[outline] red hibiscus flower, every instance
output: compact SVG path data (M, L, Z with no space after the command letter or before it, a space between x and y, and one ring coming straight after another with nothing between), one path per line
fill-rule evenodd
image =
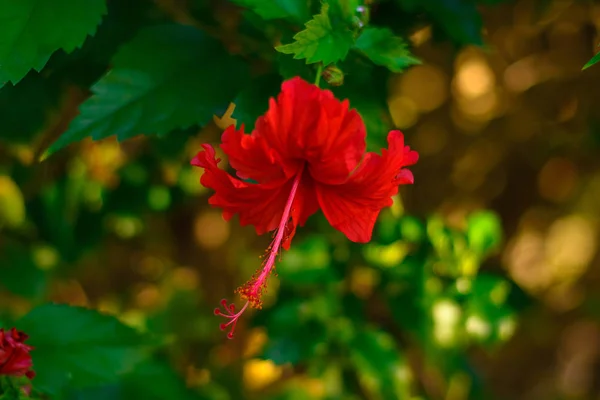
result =
M382 208L390 206L400 184L413 184L413 174L403 167L416 164L418 154L405 145L401 131L391 131L388 136L388 149L383 149L382 154L366 153L366 129L360 115L349 107L349 102L336 99L331 91L322 89L299 78L293 78L283 83L282 90L277 99L270 99L268 111L256 121L256 128L249 135L231 125L223 132L221 148L228 157L229 163L237 172L237 178L220 169L213 147L206 143L190 164L204 169L201 184L216 191L209 201L212 206L220 207L226 220L237 214L242 225L253 225L258 235L275 230L274 238L262 267L251 280L237 290L246 303L237 314L234 305L222 300L224 312L216 308L215 314L227 317L230 322L220 325L223 330L231 326L228 337L232 338L236 322L248 305L260 309L262 292L274 267L276 257L281 247L288 250L298 225L303 226L308 218L320 209L333 227L346 235L350 241L364 243L370 240L375 222Z
M29 353L33 348L24 344L28 336L22 332L17 331L14 327L10 331L6 331L0 328L0 375L25 376L31 379L35 376L35 372L31 370L33 364L31 356Z

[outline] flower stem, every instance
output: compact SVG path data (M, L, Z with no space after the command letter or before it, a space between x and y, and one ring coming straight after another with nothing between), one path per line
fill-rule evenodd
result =
M317 72L315 80L315 85L318 86L319 86L320 81L322 73L323 68L323 64L321 63L318 64Z

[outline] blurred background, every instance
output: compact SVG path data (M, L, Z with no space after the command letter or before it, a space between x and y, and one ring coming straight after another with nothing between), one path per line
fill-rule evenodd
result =
M47 76L32 71L20 84L0 89L0 114L6 127L0 132L0 320L13 321L41 302L50 301L94 308L113 315L132 327L165 336L171 341L156 356L189 389L184 396L211 399L528 399L600 399L600 260L598 256L600 200L600 67L581 70L599 44L600 5L589 1L562 0L548 1L521 0L513 2L487 1L480 5L483 46L471 45L447 32L440 36L438 13L453 13L451 0L442 11L414 10L408 1L372 3L371 23L386 25L406 34L414 54L424 62L399 74L381 75L377 103L363 92L348 97L364 116L369 132L369 148L379 150L388 128L401 128L408 144L420 153L414 185L403 187L392 208L382 211L372 243L357 246L329 226L320 213L298 232L290 251L284 253L270 282L263 310L250 312L239 321L234 341L217 329L220 321L212 312L222 298L239 301L232 292L257 269L270 236L257 237L252 227L241 228L236 219L228 223L207 202L210 193L199 184L200 172L188 164L203 143L218 144L221 130L212 123L159 136L141 136L119 143L113 138L94 142L89 139L38 163L42 150L67 127L88 92L80 82L93 82L100 74L83 61L65 70L59 60L48 64L59 72ZM233 34L238 31L268 43L256 30L265 23L242 19L240 8L226 2L165 0L125 6L108 3L124 22L163 17L220 32L230 50L247 46ZM267 97L275 93L292 57L280 55L254 65L268 93L239 95L233 117L248 123L267 108ZM148 398L177 398L165 378L147 384ZM108 387L75 393L73 398L108 398ZM456 32L468 24L457 10ZM335 89L339 98L346 98L347 84ZM361 74L346 73L348 86ZM370 78L378 70L364 70Z

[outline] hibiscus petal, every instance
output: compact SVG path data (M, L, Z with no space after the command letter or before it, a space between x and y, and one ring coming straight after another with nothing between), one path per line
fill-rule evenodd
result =
M322 89L297 77L284 82L277 100L270 99L268 112L257 120L253 136L262 137L285 159L302 159L308 161L311 175L320 182L331 184L340 183L346 180L348 175L357 167L365 150L366 129L360 115L354 110L350 110L348 100L342 101L335 98L331 91Z
M399 184L413 183L412 173L401 168L415 163L418 159L418 154L405 145L402 133L398 131L391 131L388 136L388 144L389 150L383 149L381 156L374 153L367 153L364 160L346 183L339 185L317 185L317 195L319 203L326 217L332 226L346 235L350 241L364 243L370 240L375 222L381 209L392 205L391 197L397 193Z
M238 213L241 226L253 225L259 235L276 229L279 224L293 184L293 179L284 178L279 180L266 183L253 184L237 179L218 167L219 160L212 145L202 144L203 149L196 156L190 164L206 169L201 179L201 185L214 190L215 194L209 198L209 204L222 208L224 219L229 220ZM314 189L311 198L309 188L301 184L298 189L292 208L291 218L287 225L286 240L283 244L288 246L295 232L296 224L304 224L309 215L316 211Z
M266 183L271 181L293 176L295 171L299 168L298 163L290 162L284 164L279 154L267 144L266 140L262 137L254 135L245 134L243 124L240 130L236 130L234 125L227 128L222 135L222 140L221 149L227 154L229 163L237 171L237 176L243 179L251 179L260 183Z

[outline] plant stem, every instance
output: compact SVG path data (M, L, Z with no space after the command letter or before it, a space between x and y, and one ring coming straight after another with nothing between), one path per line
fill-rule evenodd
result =
M323 68L323 64L321 63L318 64L317 74L315 80L315 85L318 86L319 86L320 81Z

